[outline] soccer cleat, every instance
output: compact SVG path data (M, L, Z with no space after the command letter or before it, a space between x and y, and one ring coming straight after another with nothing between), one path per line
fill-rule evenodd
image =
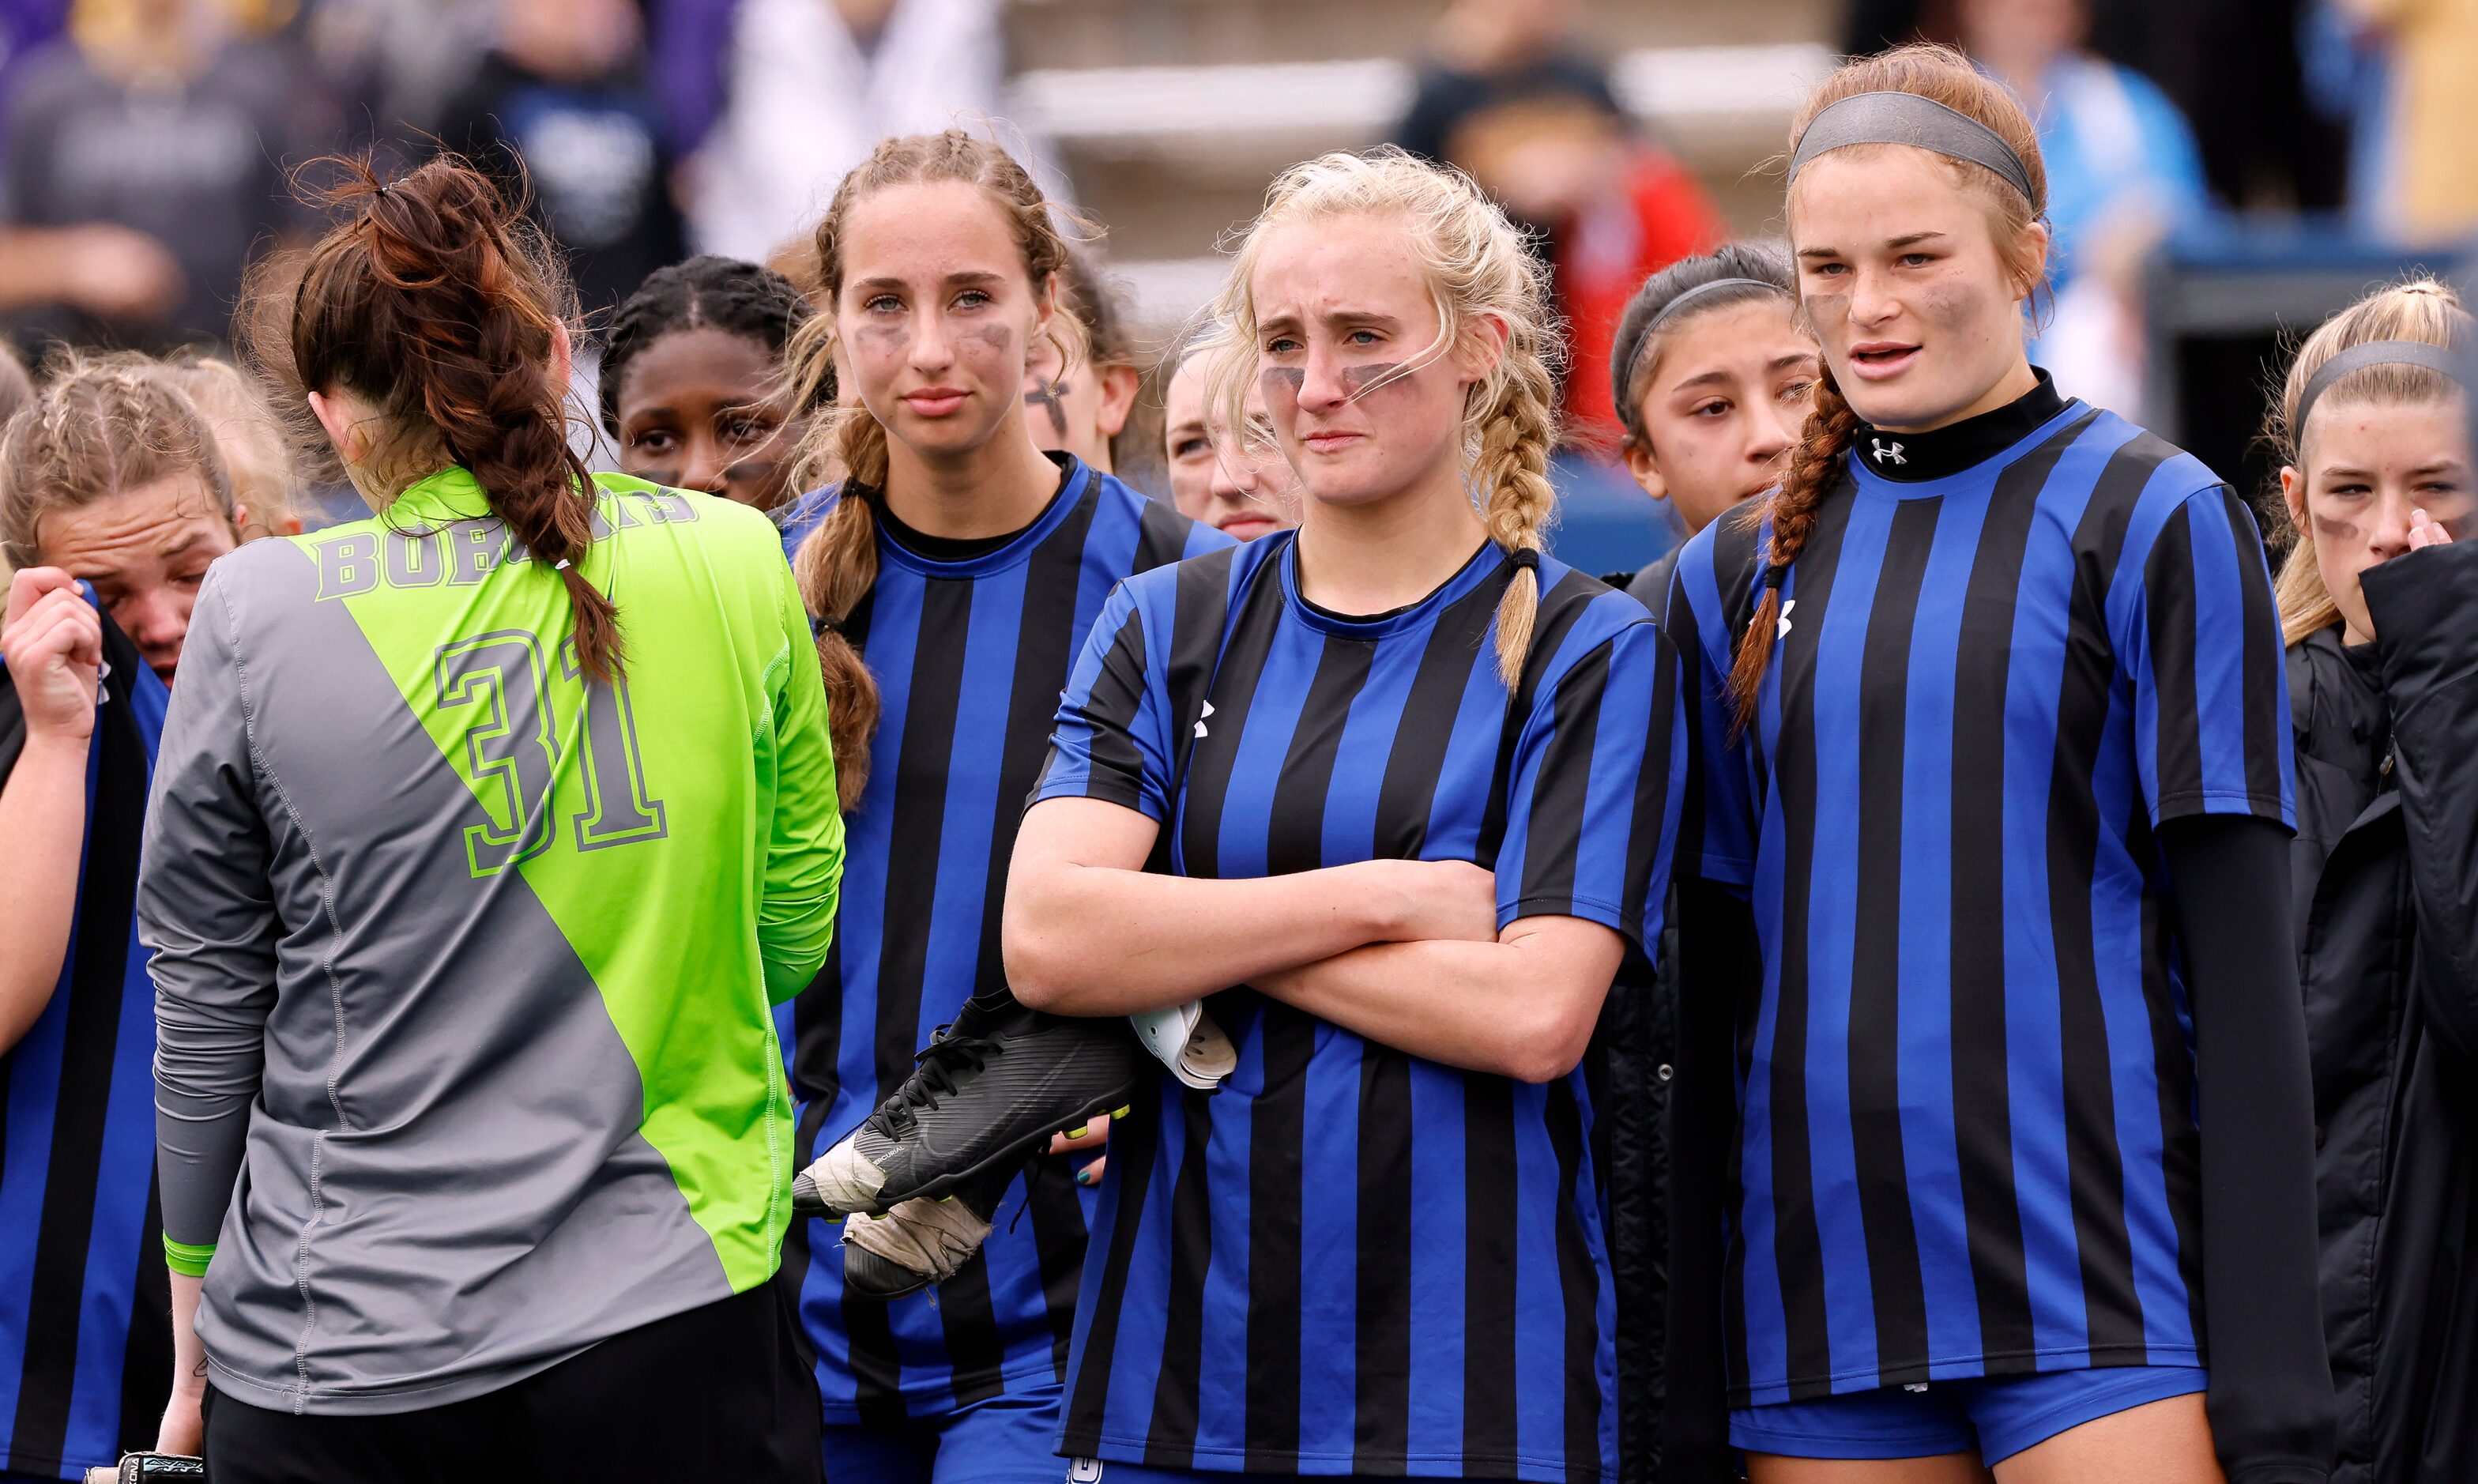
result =
M1149 1075L1147 1056L1124 1020L1057 1018L1026 1009L1008 994L991 1000L975 996L916 1059L916 1069L895 1094L793 1181L795 1213L829 1217L858 1213L881 1215L907 1199L944 1196L982 1172L1016 1169L1052 1134L1131 1102Z
M914 1197L898 1203L883 1215L855 1214L847 1220L844 1234L845 1280L848 1291L871 1298L891 1299L947 1280L959 1270L988 1237L996 1209L1014 1178L1013 1169L996 1170L943 1198Z

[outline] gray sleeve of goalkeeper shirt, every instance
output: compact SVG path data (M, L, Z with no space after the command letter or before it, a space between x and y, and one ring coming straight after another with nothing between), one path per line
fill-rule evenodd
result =
M139 895L139 935L153 953L151 971L157 994L157 1094L160 1189L164 1233L175 1243L192 1246L215 1244L243 1157L251 1104L260 1090L266 1023L276 1000L277 915L269 885L269 845L251 752L246 674L235 650L232 615L213 571L197 598L159 750L146 817Z

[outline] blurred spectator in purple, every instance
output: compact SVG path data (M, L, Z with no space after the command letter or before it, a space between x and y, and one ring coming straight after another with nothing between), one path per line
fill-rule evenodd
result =
M761 262L771 261L817 219L841 178L885 137L977 123L1002 114L1002 54L998 0L651 0L656 86L686 164L684 184L692 238L699 251Z
M228 8L215 0L77 0L67 33L29 57L9 96L0 157L0 310L13 310L20 336L112 341L143 348L224 338L248 258L302 220L283 178L285 164L331 138L339 123L327 94L281 42L238 38Z
M2211 210L2195 138L2176 106L2144 75L2098 57L2085 47L2091 20L2086 0L1963 0L1960 13L1966 45L1982 67L2010 86L2035 117L2047 174L2048 215L2059 245L2052 273L2055 314L2035 347L2035 359L2086 400L2131 416L2142 411L2145 352L2141 305L2143 266L2167 231Z
M645 73L645 19L636 0L500 0L493 47L446 107L436 133L444 147L462 152L504 183L514 185L521 162L541 224L568 253L582 309L592 314L616 307L654 269L685 257L681 218L670 193L670 163L660 116Z
M72 0L0 0L0 100L4 98L23 72L26 61L62 33L66 23Z

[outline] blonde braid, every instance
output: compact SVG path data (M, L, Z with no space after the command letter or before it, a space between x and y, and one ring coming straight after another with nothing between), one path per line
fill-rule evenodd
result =
M1555 385L1547 365L1535 352L1518 355L1509 347L1508 362L1493 401L1480 413L1481 443L1472 466L1484 497L1481 514L1491 539L1508 552L1538 552L1555 511L1555 493L1547 473L1555 434ZM1501 678L1510 689L1518 684L1530 642L1541 593L1536 566L1527 563L1515 573L1499 605L1496 649Z

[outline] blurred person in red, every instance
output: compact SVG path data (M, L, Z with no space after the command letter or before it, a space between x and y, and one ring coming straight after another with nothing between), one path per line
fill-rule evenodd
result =
M328 95L279 43L237 38L229 7L210 0L76 0L66 35L27 59L8 100L0 170L0 310L19 311L21 331L43 337L153 347L223 339L251 252L297 224L283 188L282 165L338 126Z
M1646 277L1683 258L1713 249L1730 237L1726 221L1692 173L1635 128L1608 86L1605 66L1581 52L1574 36L1576 0L1456 0L1438 24L1433 60L1424 68L1413 106L1396 135L1403 143L1466 170L1520 221L1547 233L1555 306L1568 323L1569 360L1562 404L1570 440L1609 464L1621 433L1607 375L1608 353L1627 302Z

